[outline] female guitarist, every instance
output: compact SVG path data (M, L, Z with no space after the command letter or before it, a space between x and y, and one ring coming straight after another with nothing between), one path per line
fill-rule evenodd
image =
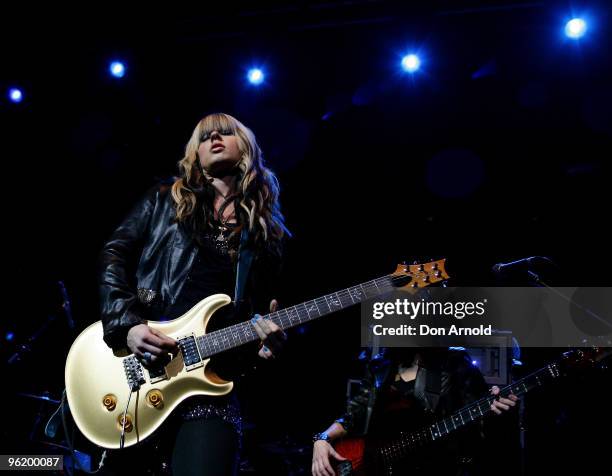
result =
M464 351L441 349L421 349L393 348L386 349L368 364L366 374L348 400L345 413L326 430L314 436L312 470L313 476L334 476L336 464L347 467L347 455L351 460L351 464L358 474L384 474L386 469L382 470L372 458L368 458L368 450L393 438L402 432L407 433L420 429L478 399L487 392L487 386L482 375ZM454 438L447 438L414 453L408 458L393 465L393 474L428 475L480 474L482 467L481 427L471 425L454 434ZM518 398L511 393L508 398L498 398L493 401L491 409L494 413L499 414L514 407ZM346 436L360 436L344 442L345 455L341 448L335 449L331 444ZM498 395L499 387L492 387L491 394Z
M205 116L197 125L187 145L184 158L179 162L180 176L152 188L132 210L104 246L101 257L100 291L104 340L112 349L127 348L150 368L164 363L178 348L175 340L148 326L144 320L170 320L181 316L202 299L218 292L235 297L233 313L216 312L214 322L220 328L232 325L232 319L275 310L277 304L274 298L284 238L288 236L279 207L279 187L276 177L264 164L261 151L251 130L230 115L218 113ZM171 467L174 475L227 475L236 473L241 419L236 397L233 391L228 397L190 397L177 408L175 422L165 426L165 446L172 450ZM286 337L277 325L256 315L252 322L261 340L260 348L236 352L214 368L221 377L232 380L253 367L256 355L269 360L279 351ZM147 465L152 456L127 448L109 458L107 472L125 474L128 468L139 473L158 472Z

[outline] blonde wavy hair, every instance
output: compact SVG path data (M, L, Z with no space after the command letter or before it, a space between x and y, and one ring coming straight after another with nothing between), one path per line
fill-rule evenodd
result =
M213 204L215 191L208 178L206 177L199 161L198 152L202 137L214 131L231 130L236 136L241 159L237 165L237 190L233 197L238 225L232 235L238 234L244 226L248 227L250 236L256 245L275 251L280 251L280 244L284 236L290 236L280 210L278 181L274 173L265 166L261 150L252 131L234 117L223 113L213 113L201 119L195 128L185 148L185 156L178 163L180 175L172 187L172 194L175 204L177 221L188 224L197 236L211 229L214 216Z

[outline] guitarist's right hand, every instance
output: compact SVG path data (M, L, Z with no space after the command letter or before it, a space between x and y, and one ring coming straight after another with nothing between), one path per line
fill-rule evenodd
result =
M139 324L129 329L127 336L127 346L140 360L148 364L157 364L161 363L168 358L168 353L176 354L178 351L178 345L177 341L154 329L145 324ZM150 359L145 361L145 352L150 353Z
M339 462L341 461L345 461L346 459L336 452L332 445L326 441L319 440L314 443L313 451L312 472L313 476L334 476L336 473L330 463L332 458Z

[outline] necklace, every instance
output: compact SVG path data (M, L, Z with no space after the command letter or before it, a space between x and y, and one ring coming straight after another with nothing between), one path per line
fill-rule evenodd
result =
M229 247L228 240L226 234L229 229L229 222L231 219L235 219L235 210L230 213L227 217L223 217L223 213L225 206L225 202L217 212L218 214L217 219L219 222L218 228L219 232L216 238L216 245L219 250L223 252L227 252ZM219 210L221 213L219 216Z

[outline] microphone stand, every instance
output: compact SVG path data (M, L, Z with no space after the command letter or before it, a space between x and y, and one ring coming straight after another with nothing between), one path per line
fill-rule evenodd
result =
M538 275L534 272L528 269L528 275L534 283L551 291L558 296L562 298L570 304L574 305L587 314L612 330L612 324L588 308L578 303L572 299L551 286L542 281Z
M558 290L544 282L537 273L531 269L531 262L528 260L528 265L527 274L532 283L537 286L544 287L563 299L570 304L576 306L587 314L612 330L612 324L588 308L578 303ZM527 429L525 417L525 402L522 398L519 402L518 414L519 424L519 441L521 456L521 474L526 475L526 453ZM548 258L545 259L556 266L554 262Z
M48 315L46 321L27 339L25 343L18 345L15 353L9 358L7 362L9 365L13 365L22 360L28 354L32 352L33 346L40 336L44 334L53 322L57 320L57 315ZM61 307L65 315L69 327L72 331L75 326L72 314L71 302L70 301L63 281L58 281L58 284L63 301Z
M48 315L46 321L27 339L25 343L18 345L15 353L9 358L7 362L9 365L13 365L22 360L27 354L31 353L34 344L42 334L44 334L52 323L57 319L55 315Z

